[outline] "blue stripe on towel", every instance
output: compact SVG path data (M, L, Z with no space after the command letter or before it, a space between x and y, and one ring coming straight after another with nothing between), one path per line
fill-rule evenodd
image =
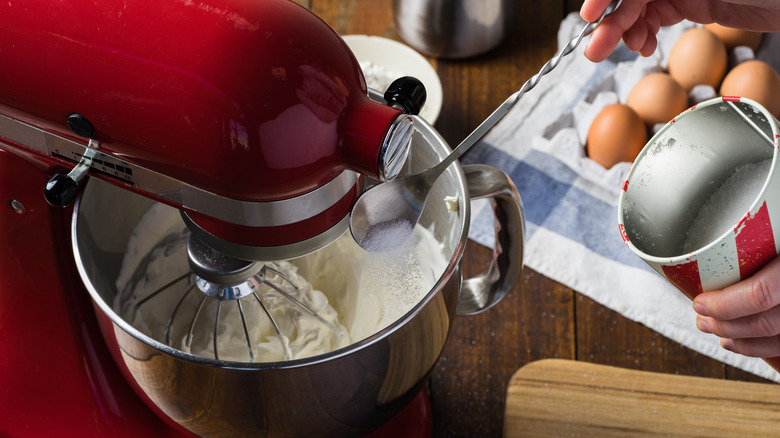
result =
M621 239L618 231L615 205L607 203L572 185L577 177L575 172L554 157L537 151L530 151L522 162L506 153L483 143L464 159L464 163L480 162L501 168L514 182L523 201L527 227L526 234L529 239L538 228L542 227L582 245L605 258L634 267L651 270L642 260L632 254ZM484 233L492 232L492 211L485 209L475 219L472 227ZM476 240L483 241L479 236L475 236Z

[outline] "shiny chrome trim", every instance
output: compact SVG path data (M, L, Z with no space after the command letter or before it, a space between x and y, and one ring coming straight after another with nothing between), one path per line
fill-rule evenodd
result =
M284 245L263 247L241 244L225 240L204 230L190 219L186 212L181 211L182 218L192 234L207 245L220 252L240 259L258 261L276 261L297 258L318 250L339 238L348 228L348 214L337 223L323 232L308 239Z
M231 199L203 190L185 183L181 183L181 205L212 217L236 224L257 227L272 227L293 224L313 217L325 211L337 203L353 189L358 181L358 174L352 171L345 170L335 178L319 188L300 196L283 200L264 202L250 202Z
M293 224L313 217L323 212L341 200L358 182L359 175L352 171L343 171L336 177L319 188L297 197L277 201L251 202L232 199L210 192L100 151L95 151L90 172L97 172L160 198L165 199L186 208L223 221L244 226L271 227ZM94 151L86 145L16 119L0 114L0 138L32 149L46 155L79 163L87 152Z
M394 180L403 168L407 158L415 129L414 124L414 118L407 114L401 114L395 119L387 133L382 145L380 152L379 173L380 180L386 182Z

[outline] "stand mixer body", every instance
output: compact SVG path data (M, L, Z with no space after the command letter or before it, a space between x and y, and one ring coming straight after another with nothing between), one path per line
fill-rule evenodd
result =
M7 359L0 363L0 434L7 437L60 436L66 432L80 431L81 436L105 436L126 437L147 436L166 437L189 436L171 427L144 404L123 378L115 365L101 336L89 298L75 271L67 229L72 209L53 209L43 200L42 191L48 178L45 165L32 163L0 149L0 193L3 203L0 213L2 228L2 251L0 303L0 329L3 333L0 354ZM41 299L32 304L24 290L37 290Z
M193 223L220 242L232 239L253 250L251 257L258 257L304 253L327 243L346 229L346 217L363 184L362 174L381 179L392 178L405 158L404 134L410 138L411 119L398 109L368 100L365 81L354 57L336 33L310 12L289 1L132 2L71 0L66 2L30 1L0 4L0 191L3 201L3 289L0 295L0 326L5 334L1 349L7 359L0 367L3 417L0 432L3 436L59 435L64 431L91 431L102 436L179 436L180 427L171 428L144 404L121 377L102 340L88 296L80 282L67 236L72 208L51 207L43 198L53 175L68 173L81 162L88 175L186 211ZM32 306L17 292L31 287L42 292L44 299Z
M463 210L454 214L439 204L420 223L436 227L436 237L446 248L447 268L429 294L394 325L352 346L308 360L246 365L191 357L143 336L114 314L110 305L112 279L101 276L114 269L123 252L104 252L102 242L113 237L112 218L126 216L123 207L160 202L181 210L192 233L214 248L239 259L266 261L296 257L318 249L344 233L350 209L363 187L365 176L389 181L401 170L418 172L442 160L448 146L428 124L414 132L410 117L398 109L371 101L357 61L335 32L305 9L285 0L218 0L170 2L98 0L30 1L0 3L0 217L3 227L0 309L1 351L6 359L0 365L0 436L59 435L64 431L83 431L82 436L189 436L187 429L200 435L224 436L249 431L259 434L365 434L386 422L419 394L444 345L451 320L464 296L485 309L498 301L481 297L485 287L505 292L513 285L522 264L522 205L510 181L495 187L483 169L469 173L478 183L471 196L498 197L497 250L488 275L476 282L461 282L460 267L469 221L467 178L458 165L447 170L435 197L457 195ZM109 190L78 207L52 207L43 199L69 200L84 173L91 177L86 192ZM413 134L423 146L412 164L404 164Z

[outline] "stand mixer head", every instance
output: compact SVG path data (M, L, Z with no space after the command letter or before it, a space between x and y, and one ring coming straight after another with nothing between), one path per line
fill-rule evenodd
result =
M337 34L309 11L289 1L225 1L160 3L143 0L129 2L72 0L53 5L41 0L0 6L0 61L6 67L0 73L0 123L9 147L19 146L19 153L68 169L79 163L69 175L53 177L46 198L64 204L72 200L80 177L92 175L181 209L194 234L213 248L231 256L252 260L276 260L302 255L324 246L346 230L346 216L362 187L364 175L382 180L393 180L405 160L414 126L410 116L397 108L368 100L366 85L357 61Z

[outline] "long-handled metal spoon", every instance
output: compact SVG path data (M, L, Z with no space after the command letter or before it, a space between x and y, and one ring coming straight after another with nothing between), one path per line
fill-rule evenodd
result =
M441 174L456 160L488 132L519 100L524 93L537 85L542 76L548 73L558 65L562 58L572 52L584 38L594 31L604 18L614 12L622 0L613 0L598 20L589 24L557 54L543 66L541 70L524 84L521 89L513 94L503 103L469 135L441 162L429 169L419 173L398 178L390 182L379 184L365 191L359 198L353 207L350 219L350 229L353 236L360 246L370 251L381 251L388 250L402 243L409 236L420 217L432 187Z

